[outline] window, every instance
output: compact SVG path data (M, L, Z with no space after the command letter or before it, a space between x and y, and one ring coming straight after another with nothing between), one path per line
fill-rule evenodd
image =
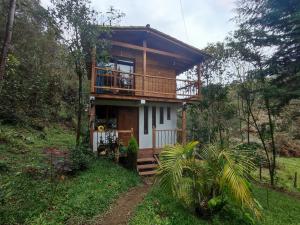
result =
M144 134L148 134L148 106L144 106Z
M96 114L95 127L93 128L97 129L97 127L101 125L104 126L105 129L117 129L117 108L113 106L96 106Z
M156 108L154 105L152 108L152 128L156 128Z
M99 67L106 67L108 69L107 70L97 70L96 82L96 86L100 86L102 87L104 86L120 88L123 89L119 91L119 93L123 91L123 94L128 94L128 91L125 89L130 89L129 90L134 88L134 78L132 73L134 73L134 61L130 59L122 58L113 58L109 63L105 64L102 62L97 63L98 68ZM103 93L112 92L112 90L108 89L101 88L97 88L96 93ZM113 70L108 70L110 68Z
M160 124L163 124L164 122L164 108L162 107L160 107Z
M170 107L167 107L167 120L170 120L171 118L171 111Z

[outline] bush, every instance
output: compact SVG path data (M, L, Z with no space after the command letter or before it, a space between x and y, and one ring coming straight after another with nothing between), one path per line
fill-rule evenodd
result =
M88 150L88 147L84 145L80 145L75 147L70 151L70 157L72 168L72 170L76 171L78 170L82 170L87 169L90 163L93 158L92 152Z
M128 144L127 151L127 168L135 170L136 168L137 159L137 155L139 147L137 141L134 137L131 137Z
M198 142L191 142L185 145L166 146L160 154L160 163L158 167L157 176L160 187L178 200L186 207L195 210L197 215L204 219L210 219L214 215L220 212L228 203L235 204L239 209L248 211L258 219L260 216L260 206L254 197L250 185L251 171L255 169L255 166L249 158L244 152L220 147L219 145L211 145L203 147L199 150L197 147Z
M6 162L2 160L0 160L0 172L6 172L10 169L9 168Z

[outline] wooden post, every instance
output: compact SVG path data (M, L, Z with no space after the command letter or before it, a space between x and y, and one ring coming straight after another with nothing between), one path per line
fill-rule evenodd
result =
M200 62L197 66L197 70L198 82L198 96L202 95L201 94L201 90L200 92L201 87L201 83L202 69L202 65Z
M93 47L91 55L92 59L90 60L92 61L91 66L91 85L90 83L91 87L91 93L95 93L95 78L96 72L95 74L96 70L95 72L96 62L96 47Z
M134 135L134 131L132 127L131 129L131 137L135 136Z
M143 71L142 90L143 90L142 95L144 95L145 91L145 77L147 73L147 54L146 50L147 46L147 41L145 40L143 40Z
M187 106L183 105L182 110L182 144L185 145L186 143L186 107Z
M294 188L297 188L297 172L295 172L294 181Z
M152 129L152 144L153 156L155 154L156 142L156 130L154 126Z
M89 123L90 127L89 126L90 132L90 145L93 150L93 138L94 128L95 124L94 126L95 120L95 105L93 104L90 105L89 119Z

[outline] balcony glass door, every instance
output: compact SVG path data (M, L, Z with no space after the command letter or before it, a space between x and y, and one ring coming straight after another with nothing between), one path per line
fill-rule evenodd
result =
M124 94L128 94L132 93L132 89L134 89L134 77L132 73L134 72L134 62L130 60L119 59L115 61L115 65L117 70L121 72L118 73L118 80L117 78L118 83L118 87L122 90L120 92Z

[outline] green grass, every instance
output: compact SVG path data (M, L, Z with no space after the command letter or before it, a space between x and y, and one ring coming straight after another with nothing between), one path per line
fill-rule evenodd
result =
M170 196L163 192L158 187L154 187L152 191L147 195L143 203L137 208L134 217L130 220L130 225L185 225L206 225L210 224L215 225L238 225L245 224L241 218L240 218L238 213L235 214L224 212L217 216L211 221L205 221L198 218L190 211L184 208ZM263 207L263 216L262 221L258 222L258 224L267 225L300 225L300 200L295 199L284 194L269 190L267 195L267 189L259 188L255 188L255 195ZM269 201L266 200L269 195Z
M283 188L287 190L297 192L295 191L300 191L300 158L294 158L278 157L277 160L277 171L276 182L276 186L279 187ZM269 183L269 176L268 169L264 168L262 171L262 178L264 182ZM297 172L297 178L298 176L297 183L297 188L294 188L294 180L295 172ZM255 173L255 177L259 179L259 171L258 169Z
M73 146L75 142L74 137L74 133L59 127L46 128L45 132L39 132L29 129L6 126L2 126L0 136L0 155L1 165L5 165L9 171L0 171L0 224L70 224L83 223L87 220L104 212L118 195L131 187L139 184L140 179L136 173L127 170L107 160L93 160L89 168L72 177L67 177L63 180L50 181L49 176L46 176L42 173L32 174L24 173L24 168L32 167L38 170L46 166L45 158L42 153L42 150L47 147L56 147L60 149L67 149Z
M49 128L45 128L43 132L34 130L29 128L10 126L5 126L1 125L0 132L0 160L8 165L10 172L18 172L22 170L25 166L39 166L44 163L43 161L44 159L42 153L43 149L50 147L56 147L60 149L67 149L74 146L75 140L75 134L71 131L62 128L58 126L54 126Z

